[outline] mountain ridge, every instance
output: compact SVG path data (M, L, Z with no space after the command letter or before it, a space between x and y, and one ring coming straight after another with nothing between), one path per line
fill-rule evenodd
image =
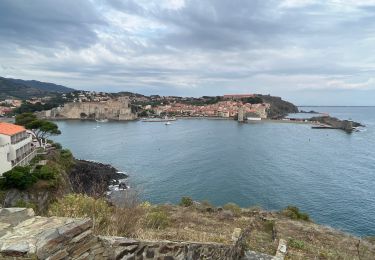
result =
M34 97L43 97L47 95L59 93L68 93L76 90L74 89L52 83L44 82L33 80L26 80L16 79L10 78L0 77L0 99L16 98L21 99L28 99Z

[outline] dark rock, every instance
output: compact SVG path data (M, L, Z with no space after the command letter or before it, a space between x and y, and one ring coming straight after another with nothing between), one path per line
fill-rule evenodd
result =
M128 176L124 174L117 172L119 171L110 165L94 162L82 160L77 160L71 171L69 175L70 180L74 192L83 193L93 196L101 195L108 190L108 186L112 184L119 184L119 180L127 178Z

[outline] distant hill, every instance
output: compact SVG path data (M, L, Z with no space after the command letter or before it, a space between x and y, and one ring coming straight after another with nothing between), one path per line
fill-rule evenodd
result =
M47 83L33 80L25 80L15 79L0 77L0 99L14 98L23 99L28 99L34 97L41 97L53 94L60 93L68 93L74 91L74 89L69 88L51 83Z
M29 80L13 79L9 78L7 79L15 83L22 84L29 87L35 88L46 91L50 92L65 93L69 93L75 91L75 89L70 88L52 83L42 82L34 80Z

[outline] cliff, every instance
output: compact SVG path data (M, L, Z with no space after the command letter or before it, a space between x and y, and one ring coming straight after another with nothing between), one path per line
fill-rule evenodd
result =
M31 207L39 213L46 213L50 204L56 201L66 195L72 193L82 193L91 196L103 196L108 189L108 186L112 184L118 184L120 179L124 179L128 176L118 172L115 168L109 165L81 160L77 160L72 157L67 160L61 159L61 150L51 150L43 159L49 161L48 165L54 165L53 169L60 169L55 173L56 179L47 180L39 179L31 186L24 190L15 188L6 188L0 189L0 204L4 207Z
M298 107L293 104L287 101L282 100L282 98L268 95L255 95L260 98L261 98L264 103L266 103L270 104L270 108L267 111L267 117L271 119L279 119L284 117L291 113L298 113Z
M82 160L76 160L74 165L69 173L70 182L72 186L72 190L77 193L82 193L87 194L91 196L101 196L108 190L108 186L114 184L118 184L119 180L127 178L128 176L122 173L118 173L117 169L116 169L110 165L94 162Z

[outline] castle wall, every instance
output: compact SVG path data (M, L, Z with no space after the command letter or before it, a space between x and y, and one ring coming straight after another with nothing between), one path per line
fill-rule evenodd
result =
M117 100L112 100L105 102L74 102L65 104L64 107L52 110L51 112L46 112L44 116L51 118L81 119L98 119L121 120L133 120L137 118L136 114L132 113L129 103L128 99L124 98L120 98Z

